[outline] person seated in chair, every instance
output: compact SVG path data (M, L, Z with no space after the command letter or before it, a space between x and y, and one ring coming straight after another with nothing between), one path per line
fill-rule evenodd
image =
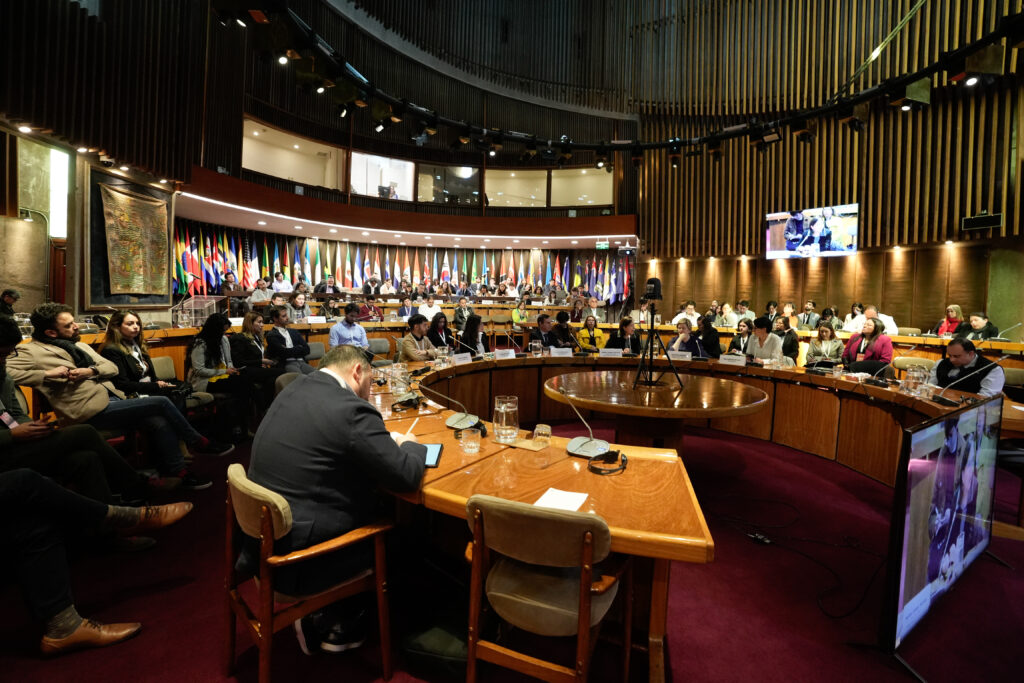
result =
M972 340L981 340L993 338L999 336L999 329L992 323L989 320L986 313L982 312L972 312L967 321L960 323L954 333L954 337Z
M946 347L946 358L933 365L928 383L945 388L950 387L960 391L977 394L988 397L995 396L1002 392L1005 381L1005 374L1001 366L977 353L972 341L961 338L954 338Z
M157 379L147 345L141 333L141 322L138 314L133 311L117 311L111 315L99 352L102 357L112 362L117 366L118 374L111 378L112 385L127 395L135 394L145 396L167 396L173 399L173 395L183 383L176 380L170 381Z
M230 417L233 438L237 441L247 433L247 407L251 404L253 389L249 376L242 373L232 362L230 343L226 334L231 328L231 321L222 313L213 313L207 319L198 333L186 357L186 375L194 391L214 393L228 398L227 410Z
M314 294L335 294L340 293L340 290L336 284L334 276L329 275L326 279L317 284L314 289Z
M574 348L578 345L569 326L569 313L566 311L560 311L555 315L556 324L551 329L556 341L554 346L558 348Z
M883 331L883 324L876 318L865 318L863 324L861 332L853 334L847 342L842 357L843 363L848 366L854 362L869 361L879 361L886 364L891 363L893 354L891 339Z
M376 408L368 402L373 371L363 352L355 346L343 345L331 348L322 359L320 371L291 383L273 404L256 432L248 474L249 479L282 495L291 507L292 525L290 532L275 542L275 551L282 554L304 549L354 530L386 514L390 504L384 490L397 493L416 491L424 473L426 449L412 434L390 433ZM311 595L373 566L373 544L360 543L295 567L281 567L275 571L275 589L290 595ZM363 624L355 623L354 598L294 624L302 647L307 654L318 648L335 653L362 644ZM236 566L243 575L252 575L258 563L259 542L247 537ZM346 630L334 628L341 619L348 621ZM306 425L296 432L295 425Z
M693 333L688 319L683 318L676 324L677 335L671 339L667 347L668 351L688 352L692 354L692 357L704 357L706 354L700 341Z
M335 324L330 330L329 337L329 346L333 347L341 345L353 345L365 349L369 349L369 342L365 331L357 321L360 311L359 305L355 303L350 303L345 306L345 314L344 319Z
M640 335L636 333L635 325L631 317L624 317L620 321L617 333L609 339L604 348L614 349L618 348L623 350L626 354L640 355L641 350L641 344Z
M841 361L844 347L842 341L836 338L835 330L827 321L819 322L816 338L810 340L809 346L805 360L806 366L810 367L820 364L831 366Z
M763 365L766 361L781 362L783 358L782 349L782 339L771 333L772 321L766 316L762 316L753 320L753 331L746 347L746 356L755 363Z
M288 310L290 320L295 321L304 320L312 315L311 309L307 302L306 294L302 292L293 292L286 306Z
M782 315L775 318L773 322L773 333L782 340L782 355L791 359L795 366L799 353L799 339L791 325L790 316Z
M402 303L397 312L397 317L403 320L407 321L410 316L417 312L416 308L412 305L412 301L410 297L407 296L402 299Z
M553 323L550 315L542 313L537 318L537 326L530 331L529 338L530 343L539 341L543 348L549 348L557 345L559 341L552 332Z
M399 343L399 362L409 362L424 361L436 358L437 354L436 348L426 335L429 324L425 316L417 313L411 316L408 321L409 332Z
M455 335L449 327L447 316L442 312L438 312L431 319L427 334L428 338L435 348L447 347L452 350L456 345Z
M698 333L705 356L711 358L718 359L721 355L721 344L719 334L713 323L713 316L707 315L700 318L698 322Z
M474 314L474 311L472 307L468 305L468 300L466 296L459 296L458 305L454 314L454 324L457 330L462 331L469 316Z
M289 320L288 310L284 307L275 307L270 310L270 315L273 326L266 336L266 357L274 361L288 372L298 372L304 374L312 373L316 369L304 361L310 350L308 344L299 332L288 328Z
M372 294L367 296L365 302L360 306L358 320L361 322L373 322L383 320L383 312L381 308L376 305L376 296Z
M466 324L457 344L456 353L470 352L474 357L490 351L488 336L483 332L481 324L482 320L480 316L472 313L467 319Z
M437 314L441 312L441 308L439 304L435 303L435 298L433 294L428 294L425 303L420 305L418 309L418 313L424 316L428 321L432 321Z
M239 368L241 375L249 380L256 391L257 407L262 414L274 399L274 386L276 378L286 372L285 368L278 366L277 362L265 356L266 350L264 334L264 323L262 315L250 311L244 318L241 332L230 336L229 341L232 360L235 367Z
M603 330L597 327L597 321L596 317L592 315L588 315L584 320L584 324L577 337L581 346L581 350L589 352L598 352L600 348L604 347L606 342Z

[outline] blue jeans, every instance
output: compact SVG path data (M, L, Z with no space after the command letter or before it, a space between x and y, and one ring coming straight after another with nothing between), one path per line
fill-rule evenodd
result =
M182 414L166 396L149 396L122 400L111 397L108 407L87 422L98 429L131 429L140 428L148 435L157 452L158 464L161 474L173 476L185 469L185 461L178 444L179 440L193 446L203 438L188 422Z

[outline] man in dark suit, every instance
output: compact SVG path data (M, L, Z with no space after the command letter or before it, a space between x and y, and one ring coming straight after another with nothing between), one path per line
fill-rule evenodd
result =
M267 344L265 354L267 358L275 361L288 372L299 372L308 375L316 370L303 360L310 352L309 346L299 332L288 329L289 315L286 306L275 306L270 313L271 320L273 327L266 335Z
M275 552L286 553L312 546L369 523L389 507L378 491L413 492L423 477L426 450L413 435L390 434L377 409L369 402L372 368L359 348L346 345L331 348L321 361L321 370L291 383L272 404L255 436L248 476L253 481L281 494L290 504L293 519L291 531L275 543ZM295 569L286 566L275 573L276 586L286 594L303 595L319 592L371 566L373 545L364 543L326 556ZM351 602L345 601L326 614L318 614L295 625L306 653L318 638L322 649L335 652L355 646L361 636L358 629L324 628L326 621L351 619ZM238 563L241 572L252 571L259 550L254 543L244 548Z
M469 316L474 314L474 311L472 307L468 305L468 301L466 295L460 295L457 307L454 314L454 324L459 331L461 332L464 328Z
M552 346L559 346L558 341L552 331L553 324L551 317L547 314L540 314L537 318L537 327L530 331L529 342L540 341L544 348L548 348Z

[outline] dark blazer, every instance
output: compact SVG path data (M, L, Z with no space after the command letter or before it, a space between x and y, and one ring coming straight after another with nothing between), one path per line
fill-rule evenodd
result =
M980 330L975 331L971 326L969 321L964 321L958 325L954 333L955 338L987 339L999 336L999 329L990 321ZM976 337L971 337L971 333L976 333Z
M369 295L371 294L376 295L380 295L381 291L381 285L371 286L368 282L363 285L362 289L363 295Z
M678 351L687 351L691 353L693 357L708 357L697 335L691 334L688 341L680 343ZM679 338L679 334L672 338L667 346L667 350L671 351Z
M254 438L248 475L251 480L282 495L291 507L293 522L291 531L275 543L276 552L287 552L308 547L339 535L372 521L385 509L378 491L409 492L416 490L423 476L426 448L418 443L396 444L375 407L338 383L336 379L324 372L315 372L291 382L271 405ZM303 569L298 579L300 586L312 587L325 581L336 582L340 577L318 575L316 566Z
M400 306L397 313L397 317L408 317L414 314L416 310L413 306L408 307L404 306Z
M265 337L267 345L265 356L280 363L290 359L304 359L310 352L309 346L299 332L288 328L284 328L291 338L293 346L291 350L287 348L278 328L274 327L265 333Z
M142 354L147 366L145 374L141 371L134 357L114 347L106 347L99 354L117 366L118 374L110 380L115 387L126 394L159 395L164 392L154 383L157 381L150 357L146 353ZM143 381L143 377L149 377L149 381Z
M471 352L474 356L479 355L479 351L476 347L463 342L462 338L458 339L454 352L457 353ZM480 336L480 342L482 345L485 353L490 352L488 335L484 334Z
M629 338L629 344L626 343L626 338L616 333L605 343L605 348L621 348L626 352L630 352L635 354L639 354L641 349L641 344L640 335L635 333Z
M232 361L234 366L238 368L253 367L262 367L262 363L263 355L260 351L260 347L255 340L249 338L242 334L232 334L229 338Z
M795 332L789 330L783 335L778 335L782 340L782 352L783 356L790 357L796 363L799 353L799 339Z
M748 335L745 339L746 341L745 345L739 334L735 334L731 340L728 349L730 352L734 350L739 351L746 355L746 345L749 344L752 335Z
M444 339L437 331L429 330L426 337L433 343L435 347L440 347L444 346L453 347L457 344L453 330L446 328Z
M701 341L705 356L718 359L721 355L720 337L718 331L712 326L705 324L704 329L700 332L698 336Z
M466 307L465 311L460 307L457 306L454 313L453 323L456 328L461 331L464 327L469 316L474 314L473 308L470 306Z
M543 347L549 347L557 345L559 340L556 337L553 330L545 334L538 328L534 328L530 330L529 341L531 342L536 341L540 341Z

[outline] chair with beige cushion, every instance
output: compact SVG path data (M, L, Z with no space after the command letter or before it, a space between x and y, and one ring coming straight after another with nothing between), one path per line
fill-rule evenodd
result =
M316 545L284 555L274 554L274 542L288 534L292 526L292 514L288 502L279 494L249 480L242 465L235 463L228 468L228 492L226 510L225 584L227 593L228 614L226 635L225 666L229 676L233 674L236 652L236 619L241 619L259 649L259 683L269 683L271 670L271 649L274 634L306 616L342 599L364 592L375 592L377 601L383 680L389 680L392 674L384 538L393 525L387 521L378 521ZM274 590L274 570L325 556L358 542L374 542L374 567L314 595L296 596L282 594ZM260 541L258 576L253 577L257 597L250 602L240 589L250 578L239 576L235 569L234 535L236 531L236 522L242 533Z
M897 336L920 336L922 331L921 328L913 327L897 327Z
M176 381L176 377L173 359L167 356L153 356L151 359L155 376L159 380L171 382ZM204 392L193 392L185 402L185 406L187 410L192 410L207 406L213 403L215 399L212 393Z
M472 562L467 677L469 683L476 681L478 659L555 683L586 680L593 646L600 624L612 604L621 582L623 586L623 677L628 678L632 611L631 562L627 557L610 556L610 532L604 520L591 514L552 509L476 494L467 501L467 518L474 535L470 550ZM577 636L575 663L569 667L538 659L480 638L480 624L484 592L492 608L504 621L525 631L546 636Z
M893 367L900 373L900 378L911 366L919 366L930 372L936 361L933 359L910 356L901 356L894 359L892 363Z
M275 380L275 396L279 394L292 382L300 377L302 373L291 372L287 372L278 376Z

